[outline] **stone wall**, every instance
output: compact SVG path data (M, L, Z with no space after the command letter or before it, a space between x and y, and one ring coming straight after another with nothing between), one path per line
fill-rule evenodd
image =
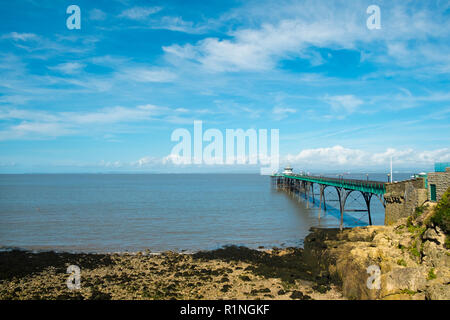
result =
M432 184L436 185L436 201L439 201L445 192L450 186L450 167L448 167L447 169L446 167L446 172L438 172L428 173L428 194L431 195L431 184Z
M410 216L415 212L415 208L422 205L428 199L427 190L425 187L425 183L423 178L416 179L393 183L386 184L386 192L384 196L386 202L385 217L385 225L390 225L402 218Z

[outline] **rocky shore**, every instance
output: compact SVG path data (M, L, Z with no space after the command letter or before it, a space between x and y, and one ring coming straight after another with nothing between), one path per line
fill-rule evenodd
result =
M265 250L253 250L243 247L230 246L219 250L186 254L167 252L160 254L152 254L148 252L133 254L77 254L46 252L34 253L20 251L0 252L0 299L151 299L331 299L343 299L342 295L326 278L314 277L309 267L304 262L302 249L296 248ZM78 265L81 270L81 290L69 290L65 282L69 276L66 272L68 265Z
M346 298L353 299L442 300L450 300L450 252L445 232L433 221L434 209L435 204L429 204L416 210L416 214L398 221L394 224L389 226L374 226L349 229L343 231L326 229L315 229L305 240L304 258L314 272L314 276L328 278L339 287ZM378 285L369 281L376 280L375 274L370 271L369 266L374 270L379 270ZM448 224L448 211L446 220Z

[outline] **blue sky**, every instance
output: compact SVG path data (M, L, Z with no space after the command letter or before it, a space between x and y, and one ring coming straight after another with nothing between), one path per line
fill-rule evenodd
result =
M129 1L123 0L93 1L18 0L1 2L0 11L0 172L150 172L253 171L251 166L176 166L167 158L175 144L169 139L176 128L193 129L193 120L202 120L204 128L280 129L280 163L290 163L297 169L312 170L387 171L391 155L396 169L430 170L435 161L450 161L450 27L450 1ZM81 10L81 30L69 30L66 26L67 6L77 4ZM366 25L368 5L377 4L381 10L381 30L369 30Z

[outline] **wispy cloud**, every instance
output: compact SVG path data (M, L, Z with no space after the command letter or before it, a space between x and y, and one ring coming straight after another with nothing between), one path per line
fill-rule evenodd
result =
M131 67L123 70L119 72L121 76L134 81L141 82L171 82L176 78L176 74L168 70L161 69L155 68L136 67L136 68Z
M107 16L105 12L99 9L96 8L89 11L89 19L95 21L101 21L105 20Z
M69 63L65 63L59 64L55 66L47 67L51 70L54 70L62 73L70 75L79 73L85 66L85 65L80 63L74 62L67 62Z
M149 16L158 12L162 10L162 7L158 7L157 6L153 7L135 7L128 9L124 10L119 16L125 18L135 20L141 20L145 19Z
M289 116L296 113L298 111L295 109L286 107L276 106L272 109L272 112L275 118L275 120L280 120L284 119Z
M363 101L353 95L339 95L335 96L327 96L323 99L328 103L329 103L333 112L338 114L343 117L348 114L355 112L359 106L363 104Z
M138 106L134 108L128 108L120 106L105 108L96 111L86 112L61 112L35 111L13 108L5 108L0 111L0 120L5 123L12 122L12 124L4 126L4 129L0 131L0 140L35 139L43 139L74 134L87 134L92 133L92 128L96 132L107 132L111 129L109 125L117 124L138 123L143 123L151 121L178 122L172 121L172 117L176 116L181 119L185 113L181 109L157 106L149 104Z
M15 41L25 41L36 40L39 38L36 34L30 33L24 33L10 32L12 33L5 34L0 38L5 39L11 39Z
M195 23L191 21L186 21L180 16L165 16L160 19L151 22L151 29L162 29L192 34L201 34L206 32L210 30L211 26L207 23Z
M17 48L24 50L25 53L33 54L32 57L46 60L51 57L70 53L75 54L79 54L88 52L94 49L95 45L98 41L98 38L94 36L84 36L86 37L73 36L69 37L65 36L60 36L55 39L32 33L24 33L13 32L1 35L0 40L5 41L12 40L12 44ZM74 44L78 43L78 45Z

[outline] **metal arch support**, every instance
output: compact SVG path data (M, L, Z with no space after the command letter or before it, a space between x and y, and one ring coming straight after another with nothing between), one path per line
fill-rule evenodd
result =
M355 190L350 190L340 187L335 187L338 193L339 200L340 206L340 231L344 230L343 229L343 220L345 209L345 204L349 195Z
M357 190L350 190L343 188L341 188L341 194L339 200L340 201L341 213L340 229L342 232L343 228L343 215L345 211L345 205L348 198L350 194ZM370 204L373 193L360 191L364 199L366 204L369 222L369 225L372 225L371 213L370 210Z
M326 181L322 179L307 179L302 176L300 180L297 176L293 177L284 175L286 176L275 178L277 189L281 188L288 192L294 196L297 196L299 201L303 195L307 203L307 207L309 207L309 195L312 191L313 203L315 204L314 182L318 184L320 192L319 194L320 198L318 216L320 220L323 205L323 210L326 211L326 204L325 189L328 187L333 187L337 192L340 209L340 230L343 230L343 220L346 202L350 194L354 191L360 192L366 204L366 210L348 210L351 211L367 211L368 215L369 225L372 225L371 210L370 205L372 197L376 196L380 201L384 208L386 208L386 202L383 195L385 191L384 185L380 187L378 182L364 183L354 180L360 184L356 185L353 180L347 180L346 184L342 184L342 180L340 185L332 184L337 179L328 179L331 181ZM360 188L355 188L359 186Z
M370 202L373 195L372 193L364 192L361 191L361 195L362 194L366 204L367 208L368 217L369 221L369 225L372 225L371 213L370 208Z
M330 187L329 185L321 184L321 187L323 187L322 191L323 195L323 199L324 211L328 210L327 209L326 204L325 189L328 187Z

